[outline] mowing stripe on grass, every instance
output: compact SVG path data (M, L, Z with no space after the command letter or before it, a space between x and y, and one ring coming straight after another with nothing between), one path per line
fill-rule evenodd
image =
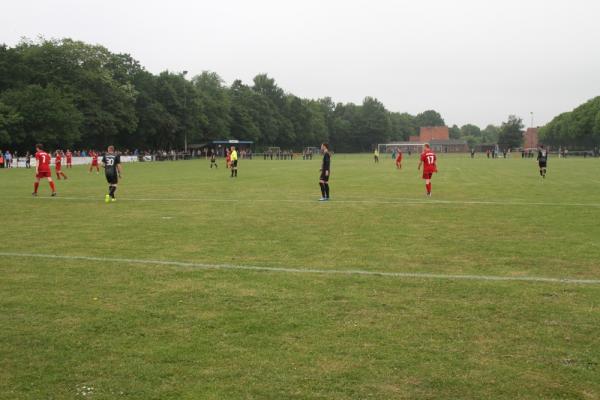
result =
M448 200L399 198L395 200L378 200L342 199L338 200L334 199L329 203L342 204L406 204L429 205L479 205L502 206L541 206L564 207L577 207L600 208L600 203L567 203L545 202L526 202L509 200L505 201L467 200ZM118 201L133 202L222 202L228 203L232 202L241 203L318 203L318 200L284 199L226 199L204 198L135 198L119 197ZM57 200L93 201L98 202L104 201L104 196L98 197L36 197L36 199Z
M263 272L269 272L303 274L346 275L372 276L402 278L455 280L490 281L509 281L566 284L600 284L600 279L553 278L525 276L518 277L478 275L460 275L425 273L391 272L356 270L333 270L274 267L266 267L223 264L210 264L178 261L101 257L42 254L7 252L0 252L0 256L10 257L89 261L98 262L108 262L185 267L200 269L256 271Z

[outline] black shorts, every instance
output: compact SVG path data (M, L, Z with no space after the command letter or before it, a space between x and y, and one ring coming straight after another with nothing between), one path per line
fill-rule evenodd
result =
M539 161L538 164L539 164L539 168L546 168L547 166L547 161Z
M329 175L325 175L323 172L320 176L320 181L328 182L329 178Z
M232 165L234 168L237 167L238 161L239 160L233 160L232 163Z
M117 184L118 184L118 175L114 174L106 174L106 179L108 183L112 185Z

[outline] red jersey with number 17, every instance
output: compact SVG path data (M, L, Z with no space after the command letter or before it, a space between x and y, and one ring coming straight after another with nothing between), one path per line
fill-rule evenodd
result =
M434 152L430 150L426 150L428 151L424 151L421 155L421 160L423 163L424 167L423 172L426 173L432 173L437 172L436 162L437 158Z
M36 152L35 157L37 161L37 168L38 172L50 172L50 166L51 158L49 154L43 151L40 151Z

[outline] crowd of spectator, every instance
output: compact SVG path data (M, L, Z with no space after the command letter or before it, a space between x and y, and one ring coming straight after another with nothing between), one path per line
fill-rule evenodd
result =
M312 160L313 156L313 150L309 148L310 149L307 149L303 150L302 157L303 160Z
M230 149L226 147L219 146L215 148L211 148L205 147L198 151L197 157L209 158L212 152L215 152L216 156L221 157L226 157L229 150ZM242 148L237 148L238 156L241 159L252 159L253 153L250 148L240 147Z
M18 163L20 159L24 159L26 162L26 166L29 167L30 165L31 155L28 151L24 156L20 157L17 151L13 152L8 150L4 151L0 150L0 168L13 168L18 167Z
M208 159L213 151L219 157L227 158L227 148L219 146L215 148L206 147L199 149L194 149L187 152L172 150L136 150L123 149L117 153L126 156L137 156L140 161L163 161L167 160L171 161L194 158L203 158ZM0 168L14 168L22 166L30 169L31 163L32 153L27 152L19 154L18 151L0 150ZM293 150L283 150L275 148L266 149L262 154L264 160L292 160L300 156L300 153L294 153ZM94 154L101 155L103 151L92 149L86 149L82 150L72 150L73 157L90 157ZM586 151L573 151L572 155L587 157L600 157L600 151L597 147L592 150ZM254 154L250 148L242 148L238 150L239 159L252 159ZM536 156L538 152L533 149L522 149L521 154L522 158L531 158ZM312 160L314 154L312 148L307 148L302 151L301 155L303 160ZM487 158L499 158L499 152L495 149L488 149L485 151ZM559 147L557 153L560 158L565 158L570 155L569 150L564 147ZM510 155L510 150L503 150L500 155L507 159ZM474 148L471 152L471 157L474 157Z
M294 152L291 150L280 150L269 149L264 152L263 153L263 159L266 160L293 160L295 156Z

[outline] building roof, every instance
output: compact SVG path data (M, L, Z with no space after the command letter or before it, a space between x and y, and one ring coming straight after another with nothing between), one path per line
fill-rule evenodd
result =
M208 143L196 144L192 144L188 145L188 148L194 149L206 147L210 145L231 144L231 145L240 144L248 144L250 145L254 143L253 141L248 141L231 139L229 140L215 140L211 141Z
M231 139L229 140L214 140L210 143L215 144L252 144L255 142L251 141L248 141Z

